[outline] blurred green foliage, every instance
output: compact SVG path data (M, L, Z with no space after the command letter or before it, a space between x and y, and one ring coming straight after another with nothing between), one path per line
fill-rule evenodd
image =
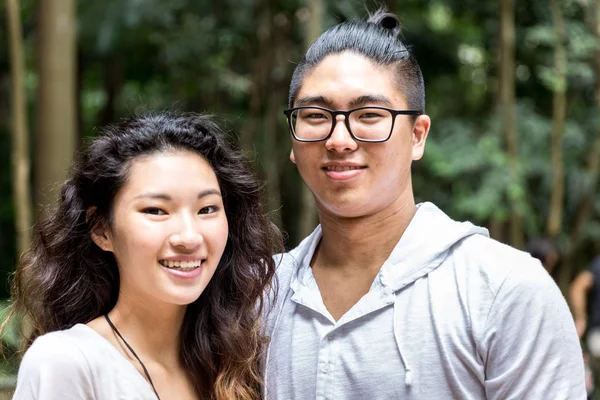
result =
M417 201L433 201L456 219L468 219L480 225L500 224L504 229L513 203L524 217L525 237L540 236L545 230L551 190L550 136L552 119L552 91L567 85L568 93L567 123L563 142L566 183L562 234L557 238L562 250L570 247L570 231L584 195L590 191L590 177L586 167L587 156L600 128L593 90L598 80L591 62L599 44L585 21L592 15L585 1L566 0L561 3L567 27L568 79L560 80L553 70L555 37L548 3L538 0L516 1L516 96L519 159L516 176L509 174L502 124L497 110L499 2L488 0L407 0L387 1L392 11L399 13L404 25L404 36L419 61L426 81L427 111L433 121L424 159L414 165L414 185ZM81 137L96 135L96 127L143 110L175 109L215 113L237 136L270 186L280 188L280 202L271 209L280 216L290 247L297 243L301 182L293 165L287 159L291 145L282 111L287 106L287 88L294 65L303 56L306 21L311 17L304 1L296 0L167 0L79 0L78 5L78 41L79 120ZM0 30L0 116L0 247L0 282L4 282L16 262L11 191L7 101L9 84L6 31ZM28 70L27 79L31 132L35 129L35 43L36 9L34 0L21 0ZM592 209L576 254L576 264L579 269L600 249L600 197L595 186ZM324 27L365 14L364 2L356 0L326 0ZM8 296L7 284L0 285L0 298ZM274 164L277 170L273 176L266 170ZM276 137L270 137L274 120Z

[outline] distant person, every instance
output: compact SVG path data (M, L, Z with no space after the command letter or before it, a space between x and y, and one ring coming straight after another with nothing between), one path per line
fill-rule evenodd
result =
M16 272L14 287L14 311L26 317L32 332L25 338L28 347L19 370L15 400L111 399L259 399L261 384L258 365L264 340L259 319L265 290L269 287L276 267L271 254L281 248L278 235L261 207L261 185L237 152L233 151L220 128L206 116L159 114L138 117L104 129L74 163L71 176L63 186L58 208L38 226L33 247Z
M425 111L425 90L420 68L410 49L399 37L401 29L398 17L380 10L366 20L343 22L320 35L297 65L291 81L287 117L292 143L291 159L315 198L321 224L293 250L283 255L278 272L278 303L268 315L268 332L271 337L265 365L265 398L270 400L311 399L376 400L393 399L445 400L452 399L585 399L584 371L581 348L567 303L543 266L527 254L490 239L486 229L455 221L432 203L415 204L411 173L412 163L422 157L431 122ZM452 101L450 96L439 101Z
M546 238L533 238L527 245L527 252L529 252L532 257L537 258L548 272L548 273L552 274L559 260L559 256L555 246L551 240Z
M569 295L578 335L582 339L587 330L587 346L588 350L593 357L600 359L600 256L597 256L587 268L578 274L570 286Z
M569 290L569 295L578 335L580 339L585 340L586 353L584 354L586 363L586 370L589 371L588 375L594 375L596 380L588 379L588 392L592 393L595 389L598 379L597 375L600 370L600 255L591 262L588 268L579 273L571 284Z

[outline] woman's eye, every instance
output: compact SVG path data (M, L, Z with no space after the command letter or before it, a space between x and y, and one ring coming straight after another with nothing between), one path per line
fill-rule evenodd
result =
M201 214L211 214L216 212L220 209L216 206L208 206L201 208L198 213Z
M166 212L163 210L159 208L153 207L149 207L142 210L143 213L154 215L166 215Z

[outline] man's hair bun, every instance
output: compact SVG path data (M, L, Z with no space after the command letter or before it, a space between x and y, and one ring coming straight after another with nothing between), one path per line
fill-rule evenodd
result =
M402 32L401 22L395 14L387 12L384 8L380 8L373 14L368 17L367 22L372 23L381 27L389 31L394 37L399 37Z

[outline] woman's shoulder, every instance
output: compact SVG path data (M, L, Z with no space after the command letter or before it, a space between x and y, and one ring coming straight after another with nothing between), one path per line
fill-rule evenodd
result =
M42 368L47 369L57 368L63 370L70 370L72 373L74 369L89 368L88 358L85 353L85 349L94 349L95 333L85 325L78 324L69 329L47 333L35 339L23 357L19 371L20 374L33 368L38 369Z
M44 399L56 398L66 393L74 393L92 399L91 392L93 388L93 379L88 357L82 349L93 344L93 333L85 325L77 325L70 329L48 333L37 338L25 353L19 368L15 399L35 398Z
M22 363L29 361L38 362L58 363L60 364L77 362L78 361L82 362L86 360L85 350L95 348L94 344L98 339L97 334L88 327L82 324L78 324L69 329L51 332L38 337L25 353Z

